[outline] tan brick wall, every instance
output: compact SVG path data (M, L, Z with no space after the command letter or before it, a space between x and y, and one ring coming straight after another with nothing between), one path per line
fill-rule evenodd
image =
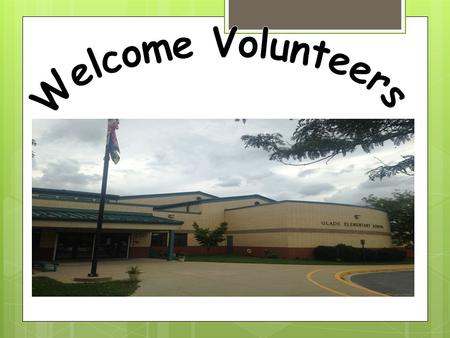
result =
M211 198L202 194L190 194L188 195L178 195L170 196L148 197L144 197L130 198L119 200L123 202L151 205L156 205L173 204L197 200L197 196L204 200Z
M207 203L199 205L200 207L199 211L203 212L202 213L202 218L201 218L203 226L210 227L217 227L220 223L225 221L225 209L246 206L252 206L256 201L262 204L267 202L261 199L255 198L248 198L250 199L233 200L215 203Z
M288 240L288 247L314 248L320 245L333 246L340 244L344 244L356 247L361 247L361 239L365 239L365 248L377 248L392 247L391 237L389 235L379 234L351 234L321 233L286 233Z
M37 220L33 220L33 227L51 228L84 229L96 229L96 222L87 222L55 221ZM106 222L102 225L104 229L118 229L131 231L136 230L163 230L175 230L179 229L179 226L169 225L135 224L123 223L110 223Z
M263 206L232 210L225 211L225 221L235 230L253 229L276 228L285 228L289 226L287 214L290 212L290 206L286 203L278 203L276 204L270 204Z
M289 243L288 242L288 237L287 233L252 233L250 234L228 234L233 236L233 245L235 246L264 247L288 247Z
M185 222L178 231L182 232L185 231L193 231L192 223L196 222L201 227L214 228L218 227L221 223L225 221L225 209L253 205L257 201L262 204L267 202L264 200L257 198L251 198L243 200L235 200L220 202L198 204L190 208L191 212L200 212L200 214L184 213L178 212L162 211L154 210L153 215L160 217L169 218L169 215L173 215L173 219L183 221ZM188 234L188 246L193 246L198 245L198 243L192 234ZM221 245L225 245L224 241Z
M165 208L164 210L180 212L199 212L200 208L198 205L191 205L189 207L189 211L187 211L188 208L185 206L173 207L169 208Z
M33 206L38 207L68 208L77 209L83 209L98 210L99 204L95 202L90 202L72 201L43 199L37 198L33 198L32 202ZM127 205L111 203L107 203L105 206L105 210L112 211L127 212L131 212L152 213L153 208L149 206L141 206Z
M257 235L265 241L265 246L278 247L281 242L274 235L278 228L286 239L287 247L300 247L311 248L320 245L335 245L340 243L359 247L361 238L366 241L366 247L391 247L390 227L387 214L378 210L340 205L336 205L313 203L285 202L256 207L225 211L225 221L229 224L230 234L234 231L238 231L234 238L235 246L243 238L245 245L250 245L249 239L258 234L256 231L248 234L238 233L252 230L270 233ZM351 224L363 224L368 226L353 226Z

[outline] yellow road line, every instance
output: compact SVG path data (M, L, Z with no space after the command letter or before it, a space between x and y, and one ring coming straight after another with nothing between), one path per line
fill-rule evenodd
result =
M415 270L412 268L382 268L380 269L348 270L341 271L335 273L335 279L343 283L352 287L357 288L372 294L379 296L389 297L389 295L384 293L369 289L353 282L350 280L345 280L345 276L349 275L366 273L387 272L393 272L408 271Z
M332 293L336 294L340 296L349 296L349 295L344 293L330 288L314 280L312 277L315 273L321 271L325 269L317 269L319 270L310 271L306 276L307 280L319 287Z

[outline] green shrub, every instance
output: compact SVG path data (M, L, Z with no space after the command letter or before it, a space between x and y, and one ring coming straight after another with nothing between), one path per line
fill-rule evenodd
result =
M314 249L314 255L316 259L323 260L331 261L337 259L337 252L336 247L326 246L319 246Z
M364 249L364 253L361 253L364 261L370 262L374 262L383 261L385 260L381 258L379 252L380 249Z
M352 247L353 246L349 246L342 244L340 244L336 246L337 254L337 258L343 261L353 262L362 260L362 254L361 249Z
M406 255L406 251L397 249L395 248L384 248L378 250L378 259L381 261L400 261L405 259L407 254Z
M139 268L138 266L131 266L126 272L129 274L141 274L142 272Z

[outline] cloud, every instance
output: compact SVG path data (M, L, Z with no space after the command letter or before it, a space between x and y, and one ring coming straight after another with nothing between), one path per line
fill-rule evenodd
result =
M299 176L300 178L315 174L316 173L320 170L316 168L317 169L308 169L304 170L306 169L301 170L298 174L298 178Z
M107 126L105 120L58 120L52 127L45 130L39 138L39 143L59 142L68 143L81 143L96 144L105 142Z
M268 171L265 171L263 168L262 172L255 174L244 174L246 179L247 183L251 184L254 183L260 183L264 180L273 176L274 175L272 172Z
M241 186L242 182L242 179L238 178L221 178L219 183L216 184L217 187L237 187Z
M358 188L362 190L378 190L386 188L391 188L395 189L405 185L406 182L409 187L409 183L413 183L413 178L409 176L398 175L396 176L388 177L381 180L377 180L373 181L369 180L369 179L361 183Z
M338 175L347 174L345 173L350 173L354 172L355 168L355 166L356 165L353 164L349 165L337 172L335 173Z
M332 185L328 183L311 183L309 184L302 184L301 186L301 190L298 192L303 196L314 196L324 192L330 192L336 190L336 188Z
M49 163L47 165L42 176L33 178L33 186L59 189L82 190L86 189L89 190L98 190L100 185L101 175L95 174L88 174L83 172L79 163L76 161L68 159Z
M334 194L324 200L328 202L337 202L361 205L365 203L361 199L372 194L378 197L387 197L397 190L403 191L405 190L414 191L414 178L409 176L397 175L382 180L370 181L368 178L354 187L345 186L340 189Z

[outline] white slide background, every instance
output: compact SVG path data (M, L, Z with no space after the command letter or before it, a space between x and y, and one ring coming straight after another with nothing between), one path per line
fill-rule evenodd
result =
M351 63L364 62L370 65L374 72L380 71L405 93L406 98L391 109L384 106L379 95L388 91L379 85L371 91L352 81L348 75L340 76L329 71L326 55L321 69L315 69L311 60L309 65L285 63L257 57L246 59L238 54L237 44L245 35L237 34L229 56L221 58L217 48L212 29L215 25L223 29L223 18L86 18L38 18L26 17L23 28L23 113L24 175L23 179L24 287L24 320L103 320L144 321L179 320L198 321L207 320L318 320L386 321L427 320L427 228L427 161L427 18L407 18L407 34L341 34L321 35L291 34L275 35L281 42L286 39L308 43L312 46L325 40L332 53L343 53L349 56ZM399 118L416 118L416 172L415 183L416 197L416 224L422 224L416 230L415 296L407 298L372 297L368 298L236 297L76 298L31 298L31 157L26 155L31 153L32 120L42 118L71 119L112 118ZM85 49L91 46L99 59L109 50L120 52L129 45L140 46L143 41L167 39L170 43L183 36L192 39L193 58L169 62L142 64L135 68L123 67L117 74L107 74L80 88L72 82L70 76L73 67L81 63L90 63ZM55 83L49 71L55 67L64 80L71 96L66 100L57 97L61 109L54 111L27 98L31 93L41 96L40 81Z

